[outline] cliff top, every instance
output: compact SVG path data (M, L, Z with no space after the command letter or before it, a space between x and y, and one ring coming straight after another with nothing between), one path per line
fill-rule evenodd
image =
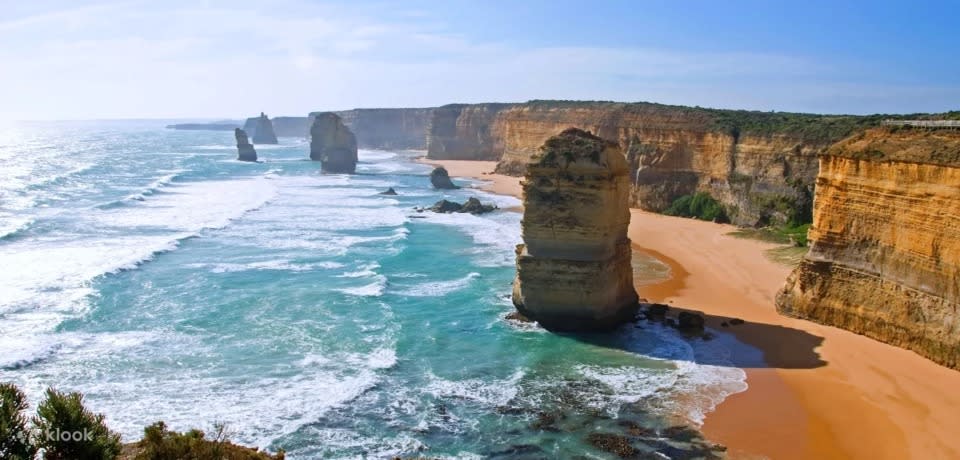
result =
M899 127L883 127L870 129L847 138L831 147L827 154L842 157L880 161L899 161L954 166L960 166L960 130L930 130L921 128Z

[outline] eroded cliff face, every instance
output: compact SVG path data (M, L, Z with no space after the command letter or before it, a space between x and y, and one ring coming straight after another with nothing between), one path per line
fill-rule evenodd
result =
M517 246L517 271L513 291L513 301L519 312L549 329L561 331L611 329L636 314L638 298L633 285L630 242L627 236L630 215L628 207L629 193L628 164L617 146L582 130L569 129L547 140L540 153L529 161L524 182L524 214L522 224L523 244Z
M754 225L789 221L796 209L808 208L817 167L817 155L824 152L833 143L849 134L860 121L857 117L839 117L716 110L643 103L533 101L524 104L498 105L495 111L486 108L490 104L445 106L435 112L428 139L430 157L438 159L465 159L498 160L497 172L514 175L523 175L527 163L546 139L571 126L587 130L616 143L627 158L630 168L632 206L659 212L679 197L701 191L709 192L725 206L734 224Z
M451 104L434 109L427 130L427 157L433 159L456 160L495 160L499 158L502 147L499 137L492 134L491 130L499 113L514 104ZM539 148L549 135L540 139ZM559 130L550 134L558 134Z
M422 150L426 149L426 135L430 117L434 108L397 108L375 109L358 109L336 112L342 119L344 124L356 135L359 147L367 149L401 149Z
M882 128L868 131L839 143L820 159L820 171L817 182L813 223L809 233L810 251L790 276L777 298L777 308L781 313L847 329L892 344L911 349L943 365L960 369L960 132L908 130L893 130Z
M310 156L311 160L320 161L322 172L354 174L358 159L357 142L355 136L343 123L339 116L331 112L323 112L315 115L311 129Z

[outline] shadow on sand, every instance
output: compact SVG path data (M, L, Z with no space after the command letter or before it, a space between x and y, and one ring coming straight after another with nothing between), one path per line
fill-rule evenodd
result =
M589 344L636 353L655 358L692 361L701 364L746 368L811 369L827 365L816 350L823 342L823 338L801 330L779 325L751 322L742 322L733 318L706 314L694 310L670 307L664 317L647 319L642 312L636 320L625 325L611 333L564 333L563 335ZM705 331L686 332L675 327L679 312L688 312L700 315L704 318ZM675 349L680 340L690 346L685 352ZM674 346L657 346L658 343L674 344Z

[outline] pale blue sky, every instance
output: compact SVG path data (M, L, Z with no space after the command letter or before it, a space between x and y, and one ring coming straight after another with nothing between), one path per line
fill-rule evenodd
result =
M940 111L960 109L960 2L624 1L620 2L514 1L382 2L291 0L177 1L87 1L9 2L0 13L0 119L39 119L239 117L265 111L272 115L302 115L312 110L376 107L431 106L454 102L521 101L532 99L590 99L657 102L727 108L848 113Z

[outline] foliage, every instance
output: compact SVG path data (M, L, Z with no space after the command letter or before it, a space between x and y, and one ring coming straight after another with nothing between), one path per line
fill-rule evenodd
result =
M811 224L807 223L795 226L787 226L758 228L742 228L730 233L731 236L753 239L772 243L796 246L797 247L806 247L808 243L807 235Z
M708 193L704 192L699 192L692 195L685 195L678 198L664 211L664 214L683 217L691 217L702 220L720 222L729 222L728 216L722 205Z
M28 460L33 458L37 449L31 443L31 436L24 413L28 406L24 395L13 383L0 383L0 458L15 460Z
M193 430L183 433L168 430L164 422L160 421L145 428L143 440L139 442L138 447L142 450L136 455L136 460L177 460L182 459L205 460L282 460L286 457L282 450L274 456L256 450L234 445L227 441L225 425L221 424L215 424L215 433L212 439L207 439L205 433L199 430Z
M37 416L32 420L39 432L37 439L37 447L44 449L44 460L70 460L79 459L104 460L117 458L121 450L120 435L109 430L105 424L103 415L90 412L83 404L83 396L79 393L62 393L51 388L46 391L46 399L38 405Z

